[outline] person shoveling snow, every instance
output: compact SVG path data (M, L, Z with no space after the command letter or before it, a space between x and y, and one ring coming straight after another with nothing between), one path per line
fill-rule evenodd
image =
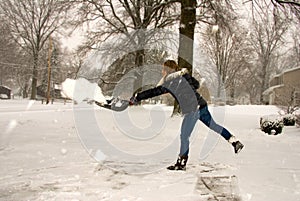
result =
M244 146L240 141L235 138L228 130L215 122L210 113L207 106L207 103L201 95L197 91L200 85L198 81L188 73L188 70L184 68L180 69L176 62L173 60L167 60L164 64L162 68L162 73L163 77L156 87L140 92L133 96L130 100L130 105L136 105L142 100L150 98L164 94L169 93L176 99L180 106L184 118L181 127L180 140L181 138L180 152L176 163L168 168L170 170L185 170L188 158L189 152L189 139L196 123L198 119L199 120L212 130L219 134L233 146L235 153L239 153Z
M180 69L176 62L172 60L167 60L164 64L162 70L163 77L156 87L138 93L131 97L130 100L122 100L117 98L107 101L103 95L100 88L97 84L93 84L82 78L75 80L67 79L62 85L63 92L68 97L78 102L80 102L87 98L94 100L97 105L117 111L123 111L130 105L137 105L142 100L168 93L172 94L179 104L184 117L182 123L180 136L181 142L179 155L175 164L166 168L170 170L185 170L189 153L189 139L196 123L199 120L212 130L219 134L233 146L235 153L239 153L244 146L240 141L225 128L215 122L208 109L207 103L201 95L197 91L200 85L198 81L188 73L187 69Z

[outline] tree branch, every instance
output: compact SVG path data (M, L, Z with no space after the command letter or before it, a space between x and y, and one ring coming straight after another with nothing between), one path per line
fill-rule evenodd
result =
M278 0L274 0L279 4L287 4L300 7L300 3L293 1L288 1Z

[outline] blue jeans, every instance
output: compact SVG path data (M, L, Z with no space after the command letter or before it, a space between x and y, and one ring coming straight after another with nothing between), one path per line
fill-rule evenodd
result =
M180 152L179 156L188 156L189 150L189 139L192 132L197 121L198 120L199 120L212 130L219 134L228 141L229 139L232 135L227 129L221 126L214 121L209 111L207 106L195 112L192 112L184 115L183 121L181 127L181 132L180 136L181 140Z

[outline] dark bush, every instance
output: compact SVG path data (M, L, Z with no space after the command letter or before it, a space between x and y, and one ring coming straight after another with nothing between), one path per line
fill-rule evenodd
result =
M262 131L269 134L273 134L276 135L282 133L283 127L284 127L283 118L281 116L277 115L267 115L269 116L264 116L260 118L260 126Z
M291 114L287 114L283 116L283 124L286 126L294 126L296 122L296 118L297 119L295 115Z

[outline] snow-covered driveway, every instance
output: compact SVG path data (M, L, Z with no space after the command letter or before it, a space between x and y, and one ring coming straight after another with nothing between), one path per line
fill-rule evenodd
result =
M237 198L244 200L265 201L300 200L300 129L295 127L284 128L284 134L276 136L269 136L259 131L259 117L263 115L277 112L277 108L272 106L226 106L225 118L221 123L238 136L245 145L245 149L237 157L228 143L220 139L211 153L203 160L199 161L199 153L207 133L207 129L199 123L196 128L192 142L190 158L186 172L170 172L164 169L153 169L153 161L144 161L140 165L144 168L149 169L148 174L129 174L117 167L125 164L109 159L103 164L97 162L91 157L78 136L72 104L54 103L54 105L43 105L39 102L31 102L27 100L0 101L0 200L98 200L125 201L163 201L176 200L180 201L207 200L233 200ZM167 120L166 133L172 133L162 138L162 141L170 139L178 134L181 118ZM109 111L102 109L96 109L95 113L98 120L107 121L107 132L111 135L118 131L108 128L114 124L110 119ZM130 140L122 139L116 139L115 144L131 152ZM140 121L144 115L138 107L129 109ZM163 157L156 160L164 166L169 164ZM217 118L218 108L211 107ZM153 143L154 150L158 142ZM108 168L113 164L114 169Z

